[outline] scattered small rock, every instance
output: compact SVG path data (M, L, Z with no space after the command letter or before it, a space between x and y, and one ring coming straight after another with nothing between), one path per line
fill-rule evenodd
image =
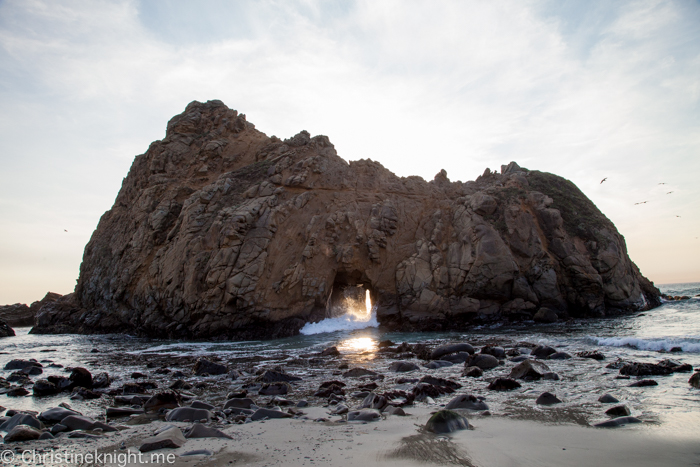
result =
M592 425L598 427L617 427L622 426L626 424L639 423L643 423L639 418L628 416L624 416L626 417L621 417Z
M199 423L195 423L192 427L186 430L183 436L188 439L195 438L220 438L233 439L231 436L217 429L205 426Z
M357 367L359 368L354 368L342 374L342 376L348 378L356 378L364 376L375 376L379 374L373 371L363 368Z
M604 354L601 353L596 351L581 351L583 352L578 352L576 355L581 358L585 358L592 359L600 361L604 360L605 358Z
M510 378L497 378L491 382L487 387L489 390L504 391L516 389L521 387L520 383Z
M444 407L448 410L461 409L480 411L485 410L489 410L488 405L484 402L473 395L469 394L463 394L455 397Z
M149 452L155 450L167 448L177 449L186 443L186 440L179 428L175 427L170 427L153 437L145 439L139 448L140 452Z
M170 411L166 416L166 421L176 421L185 422L183 421L198 422L204 420L208 422L212 419L212 414L209 410L203 409L197 409L189 407L179 407Z
M219 375L228 373L228 367L224 365L212 362L204 358L200 358L195 364L193 368L193 373L198 376L203 376L204 374L213 375Z
M619 400L613 396L609 394L603 394L598 400L599 402L604 403L615 403L619 402Z
M389 371L394 372L408 372L412 371L419 370L419 366L411 362L399 361L391 364Z
M536 404L541 405L552 405L557 404L562 402L561 400L557 398L554 394L547 392L543 392L536 400Z
M470 344L466 343L459 343L457 344L453 344L443 345L436 348L431 352L430 357L431 360L437 360L446 355L452 354L460 352L465 352L470 354L474 354L475 350Z
M470 357L465 363L465 368L472 366L480 367L483 370L488 370L496 367L500 364L499 360L495 357L491 355L485 354L475 354Z
M543 363L535 360L528 359L516 365L511 371L509 377L515 379L522 379L527 381L540 380L546 373L550 372L550 368Z
M557 352L553 347L541 345L536 347L536 348L532 350L531 355L535 357L540 359L544 359L548 357L548 356Z
M462 376L469 377L481 377L483 374L483 370L480 368L476 366L470 366L465 368L462 374Z
M347 417L347 421L361 421L368 422L377 421L381 419L381 414L379 410L373 409L363 409L360 410L348 412Z
M641 380L636 382L629 385L629 387L640 387L657 386L658 384L655 380L651 380L645 379L647 380Z
M620 406L615 406L605 411L606 414L612 417L614 417L629 416L631 413L630 409L625 405L618 405Z
M37 440L41 435L41 431L33 427L25 425L19 425L12 428L9 432L4 438L4 442L7 443L27 441Z

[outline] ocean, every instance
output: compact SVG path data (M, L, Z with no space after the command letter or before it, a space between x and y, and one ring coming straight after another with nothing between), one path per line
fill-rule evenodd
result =
M665 302L659 307L642 313L611 318L578 320L551 324L522 323L515 325L479 326L467 332L411 333L383 332L372 314L334 318L305 328L302 335L278 340L238 342L197 342L149 339L123 335L31 335L28 328L15 329L18 336L0 339L0 368L11 359L36 359L44 364L44 374L33 379L43 378L51 374L65 375L66 368L77 366L87 367L92 373L106 371L114 378L113 387L129 382L134 371L148 371L148 363L172 362L174 370L179 362L189 362L201 356L220 359L233 367L239 366L249 372L274 365L313 381L334 378L332 369L315 369L299 362L310 354L335 345L348 365L387 370L387 357L378 358L378 344L382 341L437 344L448 342L468 342L475 346L494 344L525 350L527 344L546 344L573 355L581 351L595 350L604 354L606 360L576 359L545 362L562 380L524 384L520 390L501 393L486 390L484 378L506 375L512 365L492 370L478 379L461 377L462 365L429 371L439 376L459 380L464 387L459 391L484 396L494 414L557 423L567 422L588 425L604 419L597 398L607 391L629 406L633 414L651 425L665 426L673 433L697 432L700 427L700 390L692 388L687 381L692 373L675 373L669 376L653 377L659 386L637 388L628 386L633 380L618 379L618 370L606 367L617 360L655 362L668 358L700 368L700 283L663 285L659 289L669 295L688 295L690 300ZM65 394L39 398L30 396L15 398L0 395L0 407L40 411L69 399ZM68 401L72 406L86 414L104 414L105 398L91 401ZM241 384L221 376L211 378L210 391L220 391L216 398L224 398L226 390L235 390ZM531 401L543 391L554 392L565 404L548 408L535 407ZM152 375L162 386L169 383L167 375ZM7 378L12 371L0 370L0 376ZM442 396L435 404L444 404L450 399ZM391 381L385 380L386 387L391 388ZM674 348L681 348L680 352L669 352Z

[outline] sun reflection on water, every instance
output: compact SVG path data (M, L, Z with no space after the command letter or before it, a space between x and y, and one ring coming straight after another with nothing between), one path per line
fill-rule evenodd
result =
M337 347L343 356L348 360L357 363L372 360L374 360L378 346L376 339L369 337L353 337L340 341Z
M356 353L369 352L373 352L377 350L377 343L373 338L369 337L357 337L344 340L339 343L338 349L341 351Z

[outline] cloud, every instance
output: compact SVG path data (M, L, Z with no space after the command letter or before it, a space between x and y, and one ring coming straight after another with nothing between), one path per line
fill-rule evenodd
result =
M68 247L72 261L58 261L63 293L71 290L84 245L102 213L110 207L134 156L164 135L166 122L192 100L220 99L243 113L263 131L285 138L305 129L314 134L327 134L345 159L373 158L401 176L416 174L430 178L444 167L451 179L472 180L485 169L515 160L525 167L557 173L575 181L621 229L644 273L652 274L663 259L646 255L647 245L670 237L675 245L685 245L697 264L700 252L687 242L700 228L697 205L700 194L691 174L698 173L700 73L700 8L696 3L651 1L566 3L556 2L299 1L221 2L176 2L96 1L52 2L31 0L0 3L0 98L6 111L0 115L0 211L11 221L0 228L0 240L7 245L23 245L18 236L34 229L49 231L62 222L75 225L81 237ZM649 195L661 178L676 186L678 197L655 199L656 209L632 210L633 203ZM645 227L665 224L673 210L681 212L686 226L668 231ZM39 235L33 246L50 259L61 246ZM15 262L0 268L0 281L11 278ZM687 258L683 264L688 276L698 272ZM10 300L13 291L2 289L0 302ZM52 288L44 281L37 290ZM24 262L40 267L32 258Z

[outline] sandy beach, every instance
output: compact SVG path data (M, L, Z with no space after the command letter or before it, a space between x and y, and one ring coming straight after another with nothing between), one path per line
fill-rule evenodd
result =
M460 431L450 435L435 435L422 431L421 427L430 416L431 407L413 407L407 417L389 416L382 421L363 423L330 421L317 422L310 419L329 417L325 408L314 407L306 410L309 420L288 419L270 420L240 425L218 426L233 440L213 438L189 439L181 448L160 450L142 454L143 463L129 461L128 466L145 465L153 453L171 454L174 466L225 466L232 465L271 466L275 465L296 466L328 465L337 466L371 466L470 465L484 467L533 466L691 466L700 464L700 439L695 431L679 432L680 427L671 427L660 424L644 424L612 429L585 427L568 423L552 424L494 416L469 416L473 429ZM173 425L185 429L190 423L170 423L158 421L148 425L136 426L102 440L61 447L69 452L130 453L136 457L140 442L165 425ZM678 420L697 426L692 414ZM47 448L51 444L44 441L32 445L34 449ZM212 455L184 455L198 450L208 450ZM125 465L115 462L103 464L112 466Z

